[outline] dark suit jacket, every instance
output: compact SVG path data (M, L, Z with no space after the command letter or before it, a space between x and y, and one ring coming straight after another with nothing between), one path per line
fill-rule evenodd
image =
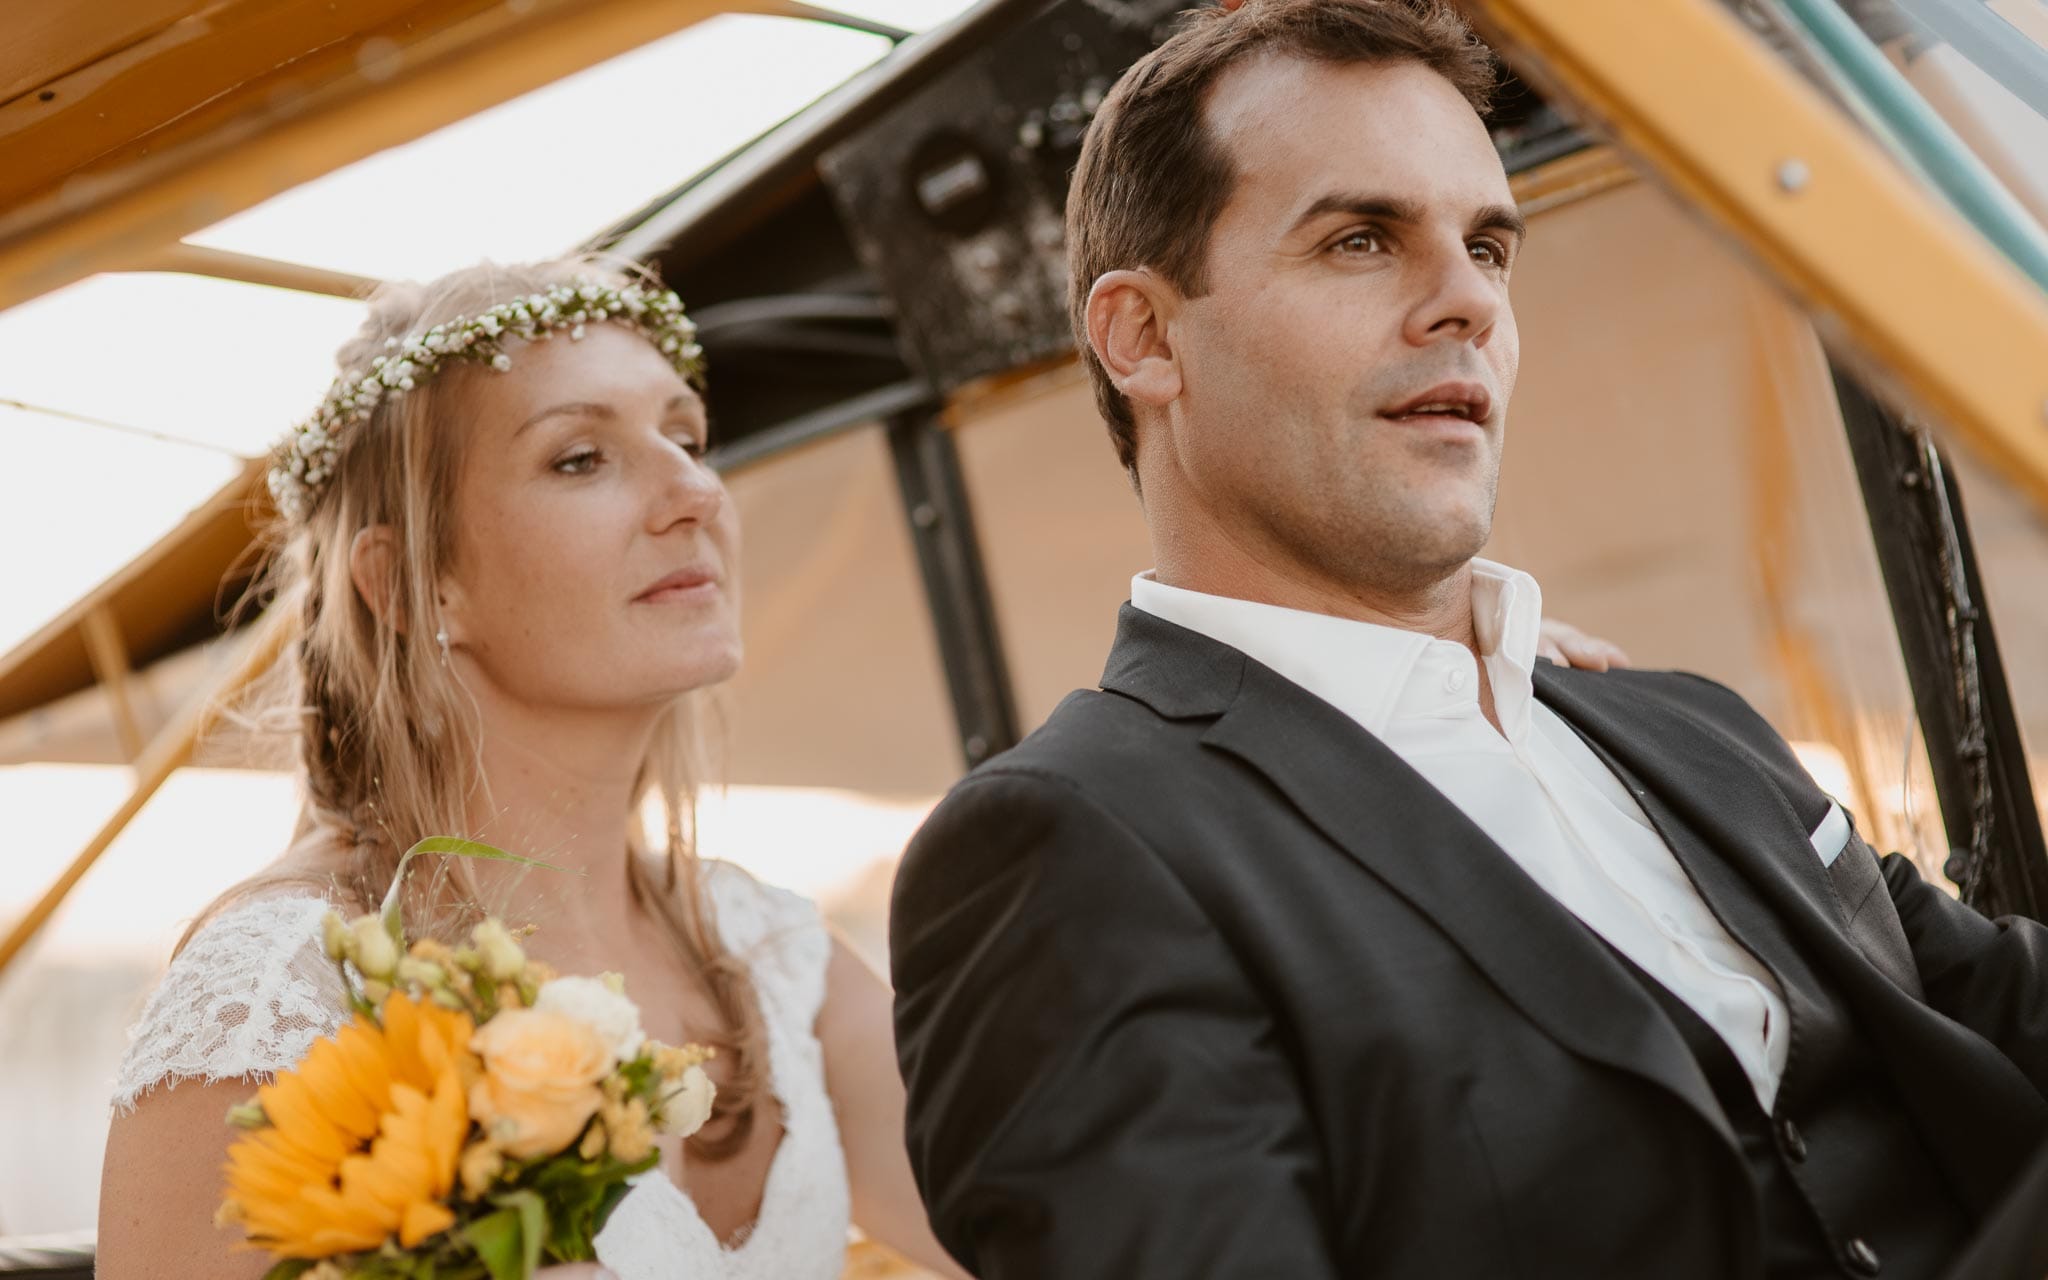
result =
M1670 1021L1606 949L1441 794L1343 714L1234 649L1126 606L1101 691L1073 693L1038 733L959 783L911 844L896 885L891 942L911 1160L940 1240L983 1280L1191 1280L1196 1277L1736 1277L1759 1269L1759 1210L1741 1154L1700 1068ZM1537 692L1629 781L1696 885L1734 935L1776 971L1823 976L1829 991L1787 990L1788 1002L1841 999L1878 1049L1940 1167L1975 1213L1989 1209L2048 1129L2048 931L2027 921L1986 921L1854 837L1830 870L1808 840L1830 804L1776 734L1734 693L1690 674L1573 672L1541 664Z

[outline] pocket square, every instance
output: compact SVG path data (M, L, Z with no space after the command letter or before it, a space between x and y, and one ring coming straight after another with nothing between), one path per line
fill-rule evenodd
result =
M1810 840L1824 867L1832 867L1846 845L1851 829L1848 819L1840 806L1831 802L1827 813L1811 834Z

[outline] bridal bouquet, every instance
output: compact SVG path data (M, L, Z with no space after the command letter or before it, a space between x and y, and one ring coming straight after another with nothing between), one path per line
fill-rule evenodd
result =
M398 913L398 882L413 855L439 853L527 862L486 846L440 837L409 850L381 911L349 922L333 911L324 919L322 943L349 990L350 1020L228 1117L244 1133L230 1146L220 1221L242 1226L250 1244L278 1258L265 1280L526 1280L541 1263L594 1260L593 1242L633 1176L656 1165L655 1134L687 1136L708 1120L715 1091L701 1065L712 1053L697 1046L668 1047L647 1039L619 975L561 977L526 957L514 934L492 918L476 926L465 946L405 940Z

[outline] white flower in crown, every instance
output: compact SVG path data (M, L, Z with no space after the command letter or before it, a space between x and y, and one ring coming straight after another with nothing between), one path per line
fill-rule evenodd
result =
M300 523L309 513L325 480L333 474L351 429L368 420L387 397L410 391L452 359L477 360L502 373L513 364L497 340L506 335L530 341L550 339L556 330L569 329L573 341L585 336L586 324L610 321L630 325L656 346L691 384L703 387L702 347L695 342L696 327L686 318L681 300L672 292L631 284L621 287L581 278L493 306L475 316L446 321L419 335L386 338L386 354L375 357L364 374L336 379L321 405L274 448L267 484L281 515L290 523Z

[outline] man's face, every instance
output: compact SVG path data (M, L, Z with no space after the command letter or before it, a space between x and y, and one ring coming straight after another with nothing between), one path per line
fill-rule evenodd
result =
M1139 472L1149 495L1159 467L1171 468L1179 499L1274 572L1341 591L1410 590L1442 580L1478 552L1490 531L1506 407L1518 372L1518 337L1508 299L1508 274L1522 237L1507 179L1481 119L1447 80L1418 64L1333 65L1271 55L1235 68L1220 80L1207 103L1208 127L1232 160L1238 179L1207 248L1208 292L1177 304L1168 327L1182 386L1160 429L1141 430Z

